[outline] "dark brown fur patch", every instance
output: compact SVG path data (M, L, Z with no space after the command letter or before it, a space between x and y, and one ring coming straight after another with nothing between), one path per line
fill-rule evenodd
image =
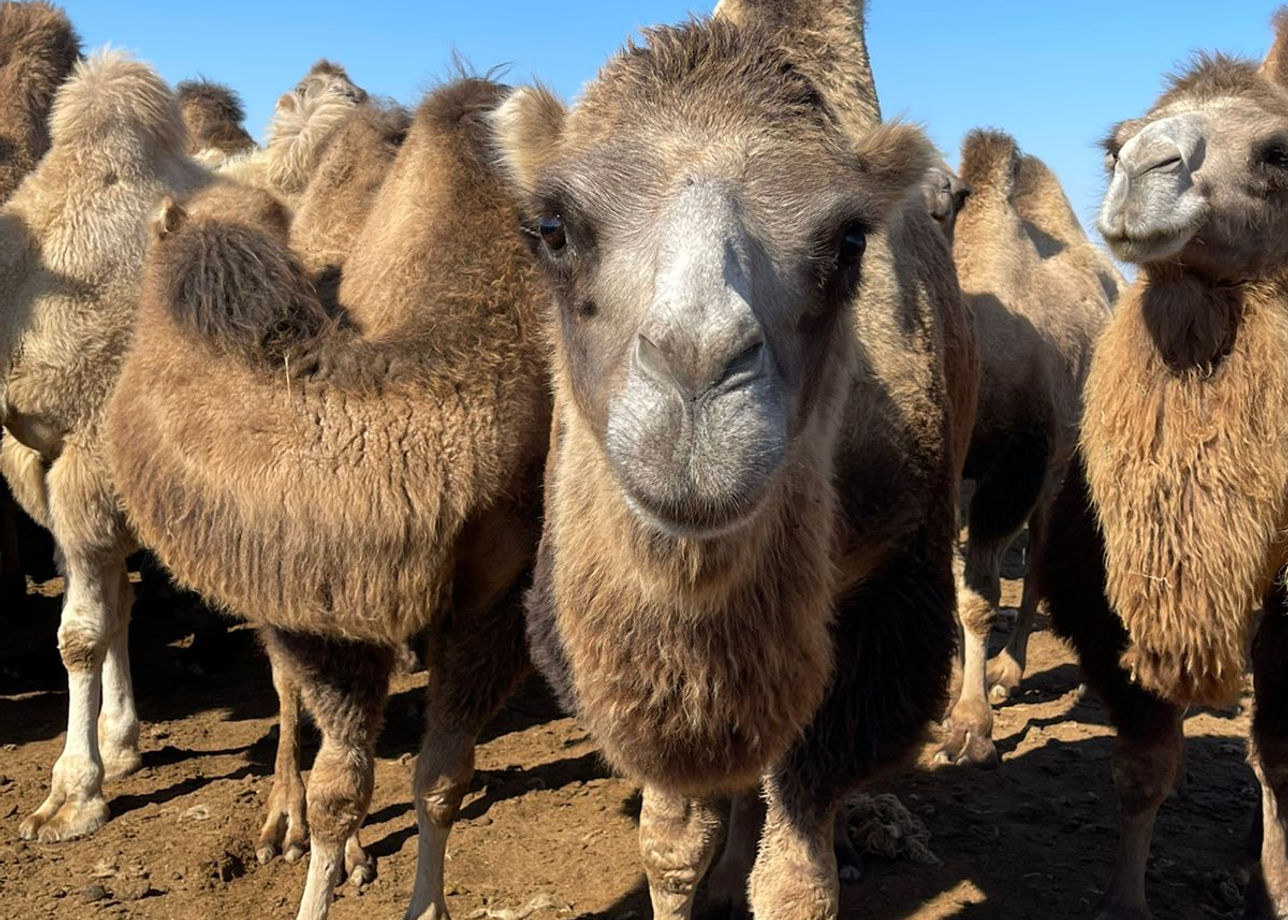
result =
M208 149L215 149L230 155L255 149L254 141L242 125L245 115L240 98L231 88L202 78L198 80L181 82L176 89L184 119L189 131L189 154Z

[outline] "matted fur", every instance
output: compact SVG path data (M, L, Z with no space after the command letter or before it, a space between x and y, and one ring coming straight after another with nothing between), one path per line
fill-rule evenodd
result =
M349 320L309 332L321 308L302 268L286 249L286 229L266 219L243 233L251 208L228 203L184 205L190 216L157 240L145 284L139 334L112 403L110 449L126 508L139 533L182 582L241 616L282 629L383 643L403 642L428 622L454 587L454 564L469 523L533 504L548 427L542 321L529 253L512 229L518 220L506 189L489 162L485 116L501 97L501 87L469 79L436 91L423 102L349 261L339 300ZM280 268L225 286L207 282L244 277L231 267L244 259ZM176 300L202 264L202 295L192 303ZM494 567L511 571L503 553Z
M80 41L64 13L53 5L42 2L6 2L0 5L0 152L0 201L6 200L49 147L48 113L57 89L66 78L80 55Z
M181 82L175 89L189 133L189 153L195 155L208 152L226 157L253 151L257 146L243 125L245 114L241 99L230 87L204 79Z
M1178 285L1135 286L1126 294L1098 346L1087 385L1087 406L1082 438L1088 481L1106 541L1108 597L1130 632L1133 643L1122 659L1142 686L1179 703L1225 705L1240 693L1253 617L1282 561L1288 480L1288 418L1281 408L1288 403L1288 321L1280 288L1269 282L1205 295ZM1173 370L1151 331L1150 324L1182 324L1199 315L1219 312L1210 297L1228 298L1228 316L1241 317L1231 350L1216 366Z

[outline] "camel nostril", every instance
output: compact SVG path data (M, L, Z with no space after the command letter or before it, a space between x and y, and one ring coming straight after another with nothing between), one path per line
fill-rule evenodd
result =
M676 381L674 372L665 354L661 348L642 334L637 336L637 340L635 352L635 360L640 369L648 376L659 382L674 385Z

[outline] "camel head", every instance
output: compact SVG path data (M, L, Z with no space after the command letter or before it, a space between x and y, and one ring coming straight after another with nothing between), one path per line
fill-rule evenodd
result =
M1117 257L1146 267L1173 264L1223 281L1257 278L1288 260L1288 8L1277 15L1275 47L1262 65L1218 55L1201 55L1189 71L1172 79L1170 87L1144 117L1117 125L1105 142L1111 180L1097 224Z
M606 65L571 111L542 89L520 88L498 109L493 121L504 164L534 217L530 227L557 301L556 386L595 437L627 504L646 528L675 536L711 538L753 520L826 418L854 345L850 313L863 273L868 236L919 183L929 164L929 144L918 130L896 124L851 131L823 90L822 68L866 70L866 62L836 54L820 62L817 35L802 25L799 50L777 4L742 2L738 16L651 30ZM852 2L801 3L794 6L817 15L816 6L852 12ZM854 86L859 81L834 72L830 86Z

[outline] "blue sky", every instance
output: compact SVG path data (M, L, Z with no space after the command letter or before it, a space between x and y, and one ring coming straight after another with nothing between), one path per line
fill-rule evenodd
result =
M870 0L868 38L884 112L921 123L954 163L963 133L975 126L999 126L1015 135L1024 149L1041 157L1060 175L1085 225L1095 212L1103 186L1101 156L1094 144L1112 123L1141 113L1159 91L1164 73L1184 63L1193 49L1216 49L1260 58L1270 42L1268 22L1276 3L1256 0L1081 0L1059 3L1048 0L947 0L933 4L911 0ZM321 55L340 61L367 90L409 102L446 71L454 49L479 69L510 63L510 83L536 76L570 99L626 37L643 25L678 21L709 8L675 0L492 0L411 2L335 0L221 0L215 3L160 4L138 0L77 0L64 4L89 48L110 44L135 51L173 82L199 73L234 86L245 100L250 131L261 137L275 100Z

